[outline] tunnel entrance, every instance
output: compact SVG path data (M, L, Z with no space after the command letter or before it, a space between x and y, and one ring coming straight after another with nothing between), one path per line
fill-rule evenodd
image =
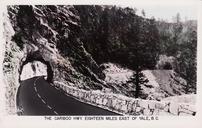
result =
M22 81L33 77L40 76L45 76L46 80L47 78L47 66L39 61L32 61L34 62L29 62L23 66L22 72L20 76L20 77Z
M19 77L19 81L22 81L28 78L30 78L36 76L44 76L48 78L46 80L51 83L53 82L53 72L51 64L47 61L45 61L42 57L32 56L28 56L25 61L23 61L20 67L19 74L20 74Z

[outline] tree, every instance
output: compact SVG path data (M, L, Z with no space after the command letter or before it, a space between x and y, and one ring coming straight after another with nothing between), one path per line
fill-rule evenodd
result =
M179 75L186 80L187 83L185 85L183 84L186 93L196 93L196 58L197 38L197 32L196 34L197 27L196 22L192 21L181 22L180 14L178 13L173 19L173 23L168 23L164 21L159 21L158 26L160 37L161 42L160 46L162 50L161 49L161 54L164 54L168 56L172 56L177 59L176 60L176 66L175 64L174 69L178 74ZM170 68L169 64L166 68ZM183 85L180 83L179 83L179 84Z
M173 22L171 23L169 23L165 21L158 21L158 27L160 38L161 46L161 54L164 54L168 56L177 56L179 50L179 44L181 43L183 31L183 23L181 21L180 15L178 12L177 14L174 18L173 16Z
M174 23L172 24L171 31L171 38L169 42L169 44L167 50L168 55L177 56L179 49L178 49L179 47L181 36L183 28L183 26L181 20L180 15L178 12L177 14L173 19Z
M142 19L138 21L137 24L140 27L136 27L135 30L133 30L130 32L137 31L138 35L137 35L136 39L130 40L134 42L131 42L129 58L131 67L135 72L134 74L136 90L135 88L135 98L137 98L140 96L141 88L141 84L145 83L146 85L147 80L145 80L142 74L142 70L147 69L151 69L155 67L159 53L159 37L158 32L155 21L154 19L150 20ZM132 27L133 29L135 28L133 27Z
M143 8L141 12L143 17L147 16L146 15L144 10Z
M145 85L149 82L147 78L146 78L142 72L134 72L132 77L131 78L128 82L129 83L133 83L135 86L135 96L136 98L140 97L144 99L145 98L146 98L144 94L142 93L142 89L140 85L144 85L143 84ZM140 86L137 86L138 85Z
M186 93L196 93L196 81L197 73L196 75L197 65L196 55L197 49L197 35L196 31L192 31L189 36L188 40L182 44L181 45L181 52L179 56L177 57L178 67L176 71L180 74L180 76L186 80L186 85L184 85Z

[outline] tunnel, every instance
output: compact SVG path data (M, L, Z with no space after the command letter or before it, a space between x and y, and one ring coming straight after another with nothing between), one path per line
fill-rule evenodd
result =
M45 68L46 70L47 78L46 80L50 83L54 82L53 81L53 72L52 67L50 63L50 62L44 60L43 57L42 58L39 54L35 53L37 54L30 54L26 57L25 61L21 61L19 72L19 79L20 83L23 79L21 77L23 76L21 76L23 72L23 70L26 66L27 64L31 63L39 62L43 64L43 66L44 64L46 68ZM32 70L37 70L36 67L32 66L32 63L31 65Z

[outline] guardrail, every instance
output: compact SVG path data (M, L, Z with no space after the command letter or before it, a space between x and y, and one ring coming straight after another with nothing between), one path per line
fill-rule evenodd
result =
M61 89L66 93L74 98L78 99L79 101L103 108L117 113L125 115L148 115L146 116L155 115L193 115L193 117L196 113L195 109L193 105L185 104L180 104L172 102L166 101L159 101L145 100L132 98L128 97L118 94L108 93L104 93L99 90L91 90L89 91L77 88L72 86L73 84L71 83L65 84L61 82L55 80L54 85L55 86Z

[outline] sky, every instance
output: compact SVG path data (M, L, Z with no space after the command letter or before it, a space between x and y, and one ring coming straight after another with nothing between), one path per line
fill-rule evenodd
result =
M181 17L181 20L184 21L185 19L190 20L196 20L198 15L198 1L196 0L168 0L170 1L166 0L150 0L153 2L148 2L148 0L142 0L144 1L140 3L140 2L135 3L135 1L132 5L132 2L129 7L135 8L137 9L137 13L138 15L142 15L141 11L144 9L146 16L146 17L151 18L153 15L155 18L156 19L161 19L169 21L167 22L172 22L173 20L173 16L176 16L177 13L179 13ZM127 5L122 5L125 6L129 6Z
M191 19L192 19L196 20L197 18L197 8L193 6L189 5L185 5L187 6L153 6L139 7L135 7L138 9L137 14L142 15L141 12L142 9L144 9L146 16L146 17L151 18L153 15L155 18L156 19L163 19L168 21L172 21L173 20L173 16L176 16L177 13L179 13L181 17L182 22L183 21L186 19L190 20Z

